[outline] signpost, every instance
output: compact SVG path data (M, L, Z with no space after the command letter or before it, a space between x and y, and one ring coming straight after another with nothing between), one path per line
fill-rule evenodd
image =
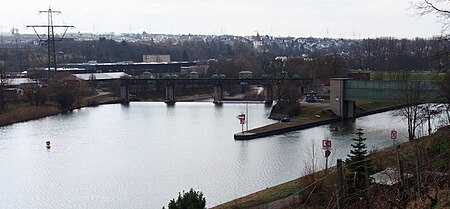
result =
M327 139L323 140L322 141L322 147L325 151L326 164L325 173L327 173L328 165L328 157L329 157L331 153L331 149L332 145L331 140Z
M245 119L245 115L246 114L242 113L236 117L240 120L240 123L242 127L242 133L244 133L244 129Z
M397 136L397 132L394 128L392 131L391 129L391 138L392 140L396 140Z
M331 145L331 140L327 139L323 140L322 141L322 147L324 150L328 150L331 149L332 143Z
M395 147L395 144L397 136L397 131L394 129L392 129L391 132L390 136L391 136L392 141L393 139L393 144Z

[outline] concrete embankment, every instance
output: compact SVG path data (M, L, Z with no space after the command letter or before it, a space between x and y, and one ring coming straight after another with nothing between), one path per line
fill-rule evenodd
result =
M234 134L234 140L247 140L265 137L275 135L286 133L288 132L301 130L314 127L332 123L341 121L343 119L336 117L332 118L326 119L311 118L297 119L292 122L279 122L257 128L242 132ZM377 109L375 110L361 112L356 114L354 118L366 116L383 112L395 110L401 108L407 107L409 105L398 105L400 106L395 106Z
M269 136L286 133L293 131L301 130L331 123L340 121L340 118L332 118L330 119L321 120L315 119L301 119L294 122L279 122L258 128L247 131L241 132L234 134L234 140L247 140Z

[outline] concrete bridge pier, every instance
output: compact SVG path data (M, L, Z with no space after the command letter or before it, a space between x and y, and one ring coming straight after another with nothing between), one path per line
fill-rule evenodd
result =
M129 101L129 86L127 85L122 85L124 86L120 86L120 97L121 95L122 102L127 103L129 103L130 99Z
M273 102L273 86L269 84L267 85L265 85L264 88L265 104L272 104Z
M355 101L347 100L344 99L344 95L345 83L346 80L351 80L348 78L334 78L330 79L330 107L333 112L339 117L343 119L347 119L354 118L356 112L356 108Z
M173 84L166 84L166 88L165 89L166 93L166 97L164 102L168 104L174 104L176 102L175 95L175 85Z
M214 86L214 99L213 103L217 104L221 104L223 99L223 86L219 84L218 84Z

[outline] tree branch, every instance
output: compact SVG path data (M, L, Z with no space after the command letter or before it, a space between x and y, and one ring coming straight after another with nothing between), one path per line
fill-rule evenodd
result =
M446 15L450 15L450 11L445 10L438 8L432 3L428 0L424 0L425 4L432 9L440 13L444 13Z

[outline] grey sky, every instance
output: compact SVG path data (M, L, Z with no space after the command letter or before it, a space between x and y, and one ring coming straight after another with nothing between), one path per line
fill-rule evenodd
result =
M283 1L265 0L162 0L129 0L125 1L109 0L15 0L2 3L0 10L0 24L4 32L8 31L14 26L18 28L20 33L33 33L32 29L26 29L25 26L31 24L46 24L46 18L44 14L38 15L38 10L47 10L50 5L52 9L64 12L54 17L54 23L59 24L63 23L77 26L69 32L93 32L98 33L113 32L117 33L126 32L138 32L182 34L217 34L250 35L259 33L277 36L312 37L323 37L327 36L332 37L352 38L383 37L390 36L400 38L429 37L440 34L440 25L435 17L431 16L421 17L415 16L408 0L287 0Z

